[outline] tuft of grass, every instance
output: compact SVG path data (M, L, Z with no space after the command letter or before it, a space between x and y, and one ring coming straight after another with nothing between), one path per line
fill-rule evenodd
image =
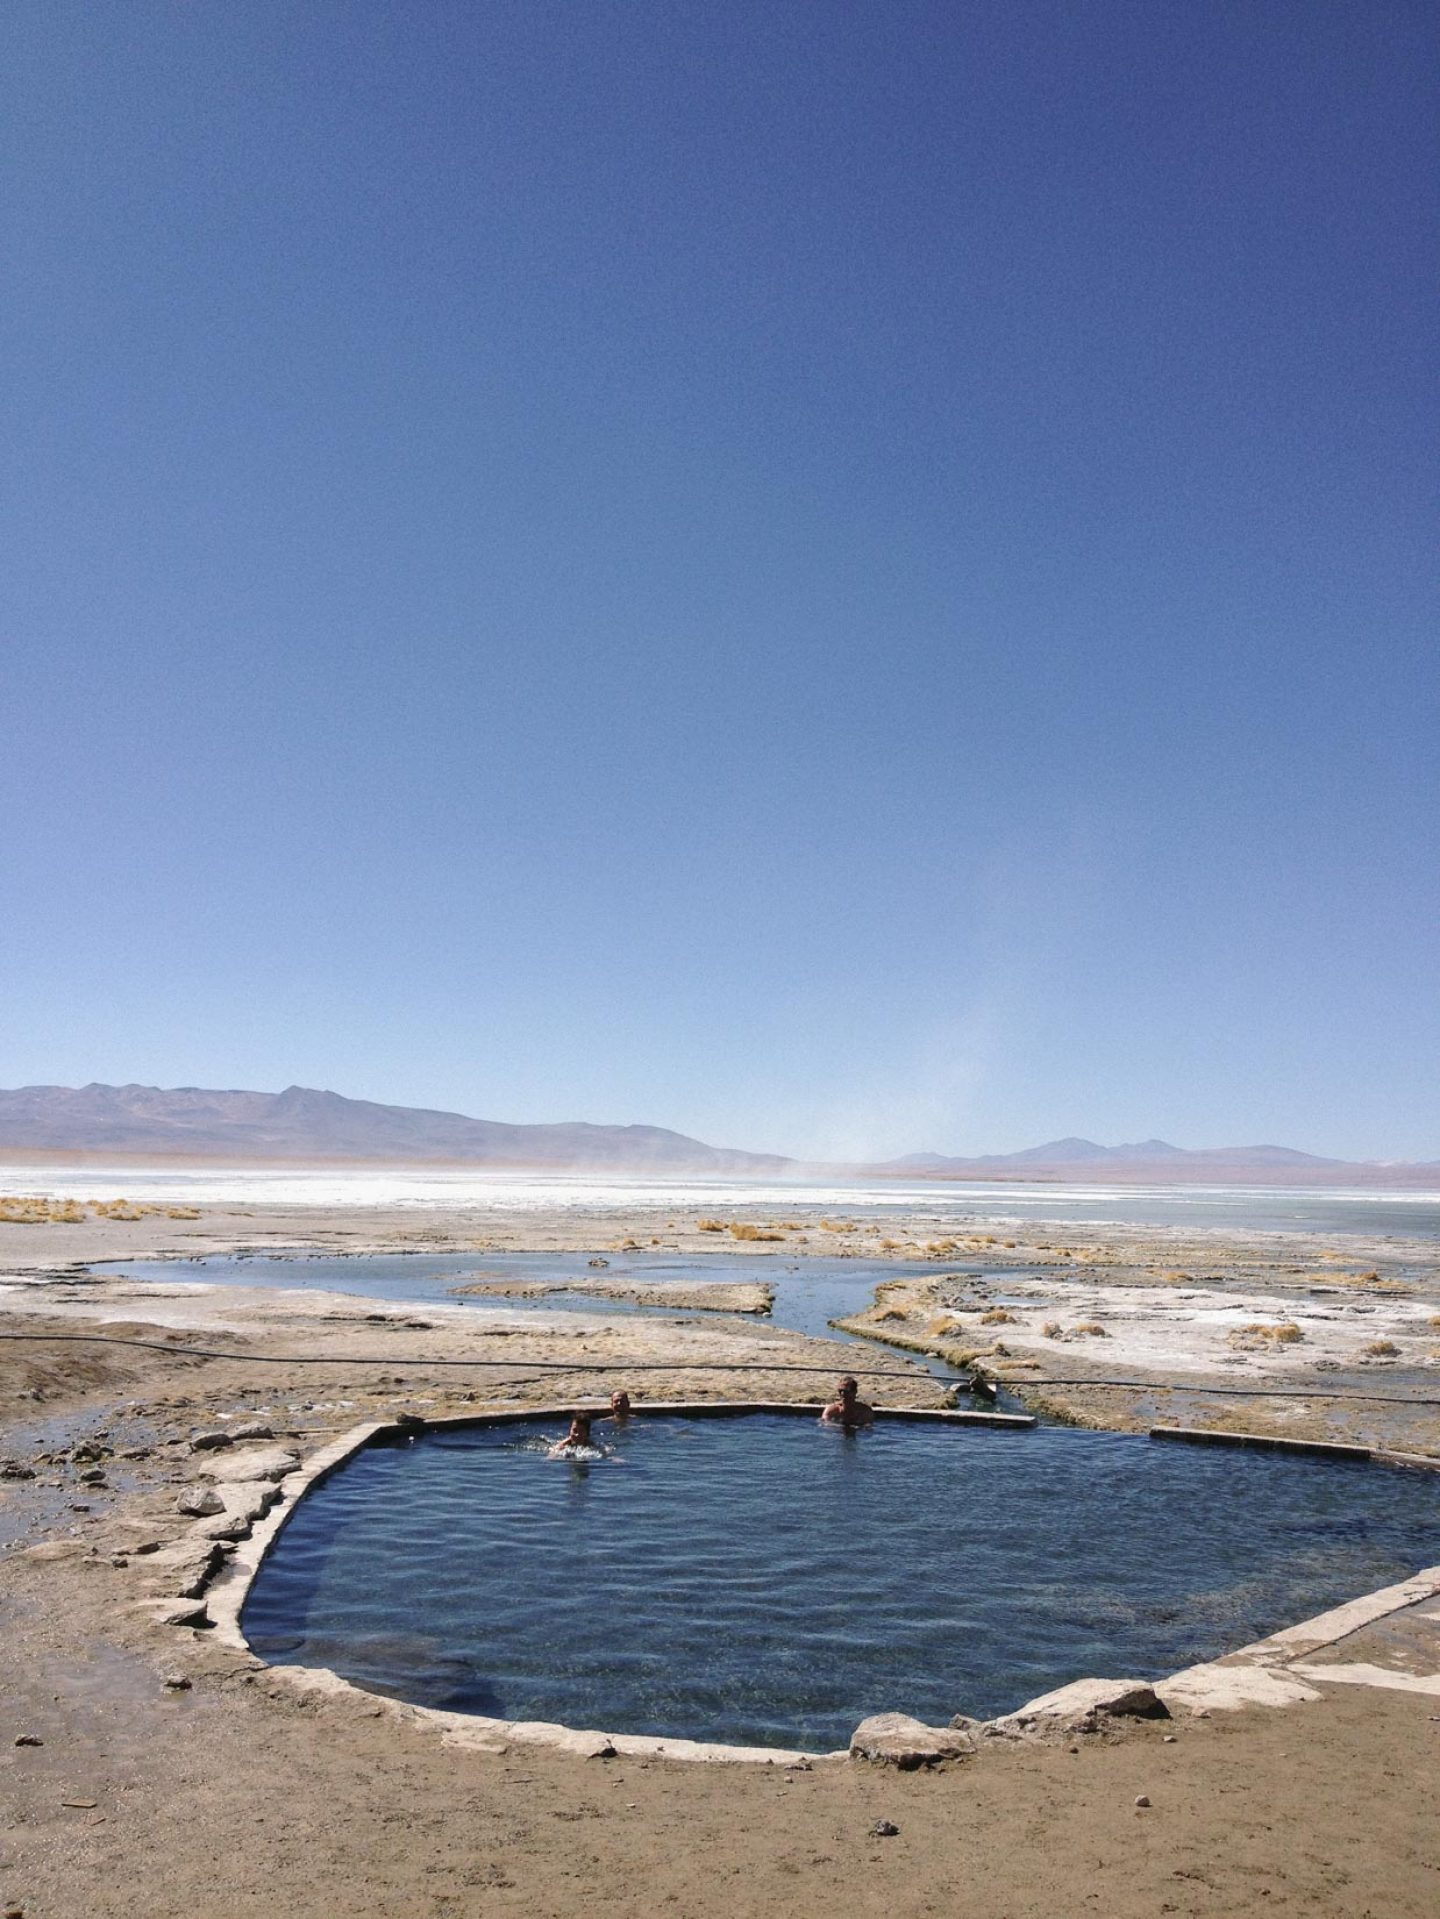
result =
M1093 1337L1109 1337L1108 1332L1104 1326L1096 1322L1081 1322L1074 1327L1075 1334Z
M719 1233L725 1231L725 1223L719 1219L707 1218L702 1218L697 1221L697 1230L706 1233Z
M980 1315L980 1324L1015 1324L1019 1323L1015 1314L1002 1307L996 1307L987 1310Z
M1292 1321L1276 1324L1253 1322L1234 1329L1230 1336L1233 1343L1244 1343L1258 1340L1281 1344L1293 1344L1302 1341L1305 1336L1302 1328Z
M1052 1339L1062 1338L1063 1328L1060 1322L1051 1321L1045 1323L1041 1328L1043 1336Z
M784 1234L759 1225L746 1222L732 1222L728 1230L735 1239L750 1242L777 1242L783 1239Z
M1382 1338L1371 1342L1362 1349L1365 1356L1379 1358L1389 1358L1398 1357L1400 1349L1394 1342L1386 1338Z

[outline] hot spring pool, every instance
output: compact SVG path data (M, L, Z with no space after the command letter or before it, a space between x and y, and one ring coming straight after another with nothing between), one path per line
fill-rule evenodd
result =
M370 1443L299 1504L255 1578L241 1617L247 1640L268 1661L329 1667L361 1687L431 1707L631 1733L825 1750L844 1745L860 1718L890 1709L942 1724L956 1711L989 1718L1084 1674L1153 1677L1216 1655L1440 1560L1440 1478L1350 1462L1195 1447L1065 1429L1009 1431L903 1422L848 1436L804 1418L756 1414L729 1418L650 1416L596 1429L611 1451L593 1464L548 1460L555 1422L439 1429Z

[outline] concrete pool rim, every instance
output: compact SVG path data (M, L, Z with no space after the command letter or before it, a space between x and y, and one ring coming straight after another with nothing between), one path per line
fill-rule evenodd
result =
M256 1660L267 1673L307 1692L359 1702L440 1732L449 1742L498 1753L513 1745L540 1745L581 1757L629 1757L798 1766L847 1755L646 1735L615 1734L539 1721L513 1721L422 1706L365 1690L327 1668L272 1664L253 1652L239 1622L254 1580L301 1502L352 1457L376 1440L458 1428L479 1428L568 1418L584 1400L430 1418L397 1418L361 1422L315 1453L285 1478L282 1499L253 1529L209 1586L205 1600L215 1640ZM1281 1670L1299 1655L1308 1657L1369 1624L1440 1593L1440 1566L1434 1566L1221 1656L1154 1682L1161 1700L1195 1712L1257 1704L1287 1705L1319 1697L1305 1672L1295 1680ZM758 1413L816 1418L820 1403L753 1401L649 1401L633 1408L631 1417L739 1417ZM1033 1431L1035 1416L969 1410L876 1407L876 1419ZM1373 1449L1274 1438L1268 1448L1318 1456L1357 1458L1386 1466L1440 1471L1440 1460ZM1257 1436L1168 1427L1150 1429L1148 1437L1253 1446ZM1023 1722L1034 1708L1062 1698L1069 1686L1003 1715L1006 1722ZM608 1402L593 1402L586 1410L608 1412Z

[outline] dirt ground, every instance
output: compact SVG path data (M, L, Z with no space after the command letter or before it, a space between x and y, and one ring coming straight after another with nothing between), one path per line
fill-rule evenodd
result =
M302 1456L361 1419L416 1406L430 1414L600 1391L596 1374L543 1374L525 1362L664 1366L643 1378L647 1396L748 1396L811 1398L827 1380L777 1369L790 1363L849 1369L858 1350L735 1321L670 1325L586 1314L495 1313L245 1289L120 1289L53 1275L74 1260L251 1244L389 1245L415 1228L414 1217L394 1222L219 1218L4 1227L0 1259L24 1283L4 1290L0 1330L53 1334L88 1330L153 1339L162 1350L0 1340L0 1456L30 1475L0 1481L0 1910L34 1919L229 1919L260 1911L308 1919L525 1914L796 1915L838 1905L863 1914L1130 1915L1287 1912L1396 1919L1440 1910L1440 1697L1430 1692L1336 1683L1307 1705L1120 1723L1052 1743L985 1742L975 1756L911 1774L840 1759L801 1769L573 1757L538 1747L458 1751L422 1721L352 1696L311 1698L201 1630L157 1624L151 1601L165 1586L143 1548L185 1536L175 1500L197 1473L190 1438L223 1415L254 1414ZM940 1388L899 1352L875 1348L889 1403L936 1404ZM662 1222L633 1219L624 1230L543 1226L605 1249ZM495 1359L495 1371L439 1367L439 1359ZM739 1363L775 1365L760 1375L697 1370ZM319 1350L346 1358L338 1369L303 1363ZM185 1355L196 1343L234 1355L220 1361ZM1355 1636L1366 1660L1385 1635Z

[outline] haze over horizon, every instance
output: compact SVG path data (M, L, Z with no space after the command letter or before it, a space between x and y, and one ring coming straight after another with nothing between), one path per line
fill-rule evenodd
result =
M9 459L0 487L3 629L0 1084L310 1085L520 1123L590 1118L822 1161L1018 1150L1052 1138L1282 1143L1340 1159L1423 1160L1440 1153L1440 663L1434 542L1437 17L1432 7L1207 9L1037 0L961 13L925 0L847 7L470 4L72 9L16 0L0 23Z

